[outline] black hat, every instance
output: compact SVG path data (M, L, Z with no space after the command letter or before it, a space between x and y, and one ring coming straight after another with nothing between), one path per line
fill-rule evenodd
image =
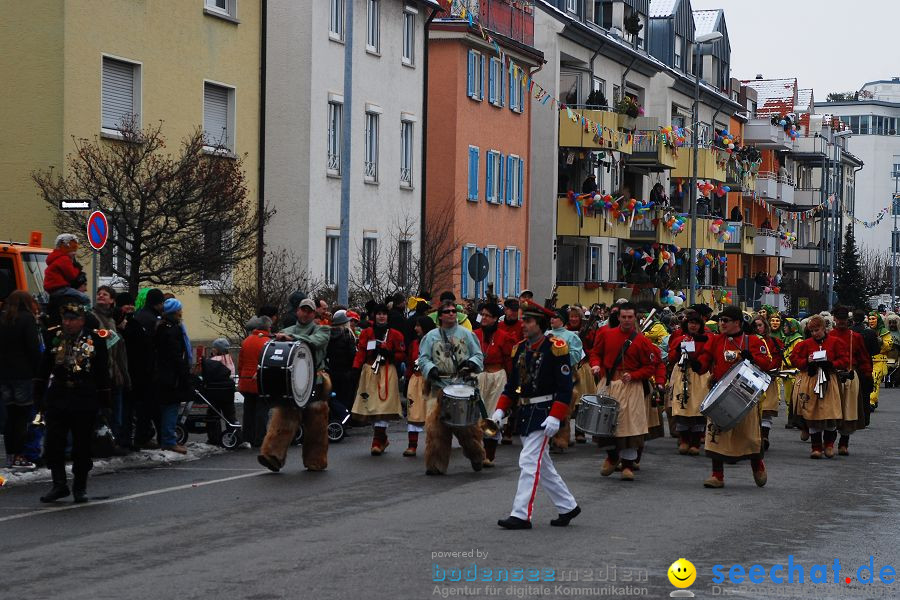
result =
M389 314L389 309L385 303L375 303L369 312L370 317L374 317L378 313L382 313Z
M522 317L530 317L540 319L548 319L556 314L552 311L532 301L524 300L521 305L523 313Z
M729 319L743 322L744 318L744 313L737 307L732 305L728 305L719 313L719 317L723 317Z
M68 317L71 318L82 318L86 316L86 309L85 305L75 302L68 302L60 307L60 315L64 318Z
M117 295L115 301L115 305L120 308L126 306L133 306L135 303L135 298L131 293L127 292L122 292Z
M165 299L164 295L162 291L156 288L151 288L147 293L145 299L145 305L151 307L158 305L163 304Z
M505 300L504 304L505 308L512 310L519 310L520 306L519 300L514 298L510 298Z
M497 304L492 302L482 303L478 308L479 313L484 310L486 310L490 313L492 317L496 319L500 317L502 313L501 309Z
M302 300L306 299L306 294L299 290L295 290L297 291L292 292L288 298L288 302L293 311L297 311L296 310Z

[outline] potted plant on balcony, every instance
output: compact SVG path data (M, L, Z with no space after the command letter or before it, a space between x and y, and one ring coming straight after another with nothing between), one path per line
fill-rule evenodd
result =
M598 289L600 287L600 283L598 282L585 282L584 281L583 286L584 289L589 291Z
M598 90L593 90L587 98L586 105L589 108L595 108L607 110L609 108L607 104L607 100L602 91Z
M618 113L618 127L630 131L635 129L636 125L636 118L644 114L644 110L635 99L629 96L626 96L616 104L616 113Z

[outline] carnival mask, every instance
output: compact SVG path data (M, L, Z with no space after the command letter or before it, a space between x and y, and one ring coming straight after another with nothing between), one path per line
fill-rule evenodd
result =
M780 316L773 315L769 320L771 330L776 333L781 327L781 320Z
M870 315L867 319L868 324L870 329L876 329L877 327L878 319L875 315Z

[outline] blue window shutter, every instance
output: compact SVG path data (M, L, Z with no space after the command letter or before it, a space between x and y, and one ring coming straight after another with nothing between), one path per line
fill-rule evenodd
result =
M486 155L486 201L491 202L496 200L493 195L494 163L494 158L495 153L489 150Z
M514 166L515 157L511 156L507 156L506 190L505 194L506 198L506 204L513 205L515 201L513 194L512 184L515 177Z
M500 107L504 106L504 83L503 69L504 65L501 60L498 65L497 75L498 95L498 103Z
M474 59L475 55L473 51L469 50L468 55L467 78L467 94L470 98L474 96L474 86L475 66Z
M515 103L514 86L513 88L514 82L514 78L512 68L509 73L508 81L509 83L509 107L511 110L515 110Z
M504 204L506 196L505 189L505 157L501 152L499 155L499 170L498 193L496 200L498 204Z
M496 100L496 93L495 89L496 85L494 67L494 63L492 59L489 64L489 70L488 75L489 83L488 87L489 95L489 101L493 104Z
M504 248L503 253L503 263L502 286L502 294L505 298L509 293L509 250Z
M477 172L474 168L474 158L473 154L476 150L470 146L469 150L468 161L468 185L467 198L470 200L477 198L475 187L475 177L477 177Z
M518 109L520 113L523 113L525 109L527 91L526 84L519 81L520 91L521 89L520 99Z
M486 59L483 54L481 57L481 91L479 95L479 100L483 99L485 86L484 87L485 77L485 73Z
M518 161L518 174L519 182L517 202L517 206L521 207L523 205L524 187L524 163L523 159L519 158Z
M473 199L478 202L479 196L479 168L480 152L477 147L473 149L474 162L473 171L473 176L474 190Z
M467 268L469 256L469 248L464 246L462 249L461 288L461 296L464 298L468 297L468 279Z
M521 253L519 250L515 250L515 294L518 295L521 293Z

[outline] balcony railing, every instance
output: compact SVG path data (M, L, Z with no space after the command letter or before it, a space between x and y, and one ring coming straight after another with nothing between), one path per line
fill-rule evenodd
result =
M327 169L335 173L340 173L340 155L336 153L330 153L330 151L327 155Z
M460 16L463 9L472 15L484 28L503 35L523 44L534 46L534 12L533 3L519 2L515 3L502 0L438 0L442 7L453 16Z

